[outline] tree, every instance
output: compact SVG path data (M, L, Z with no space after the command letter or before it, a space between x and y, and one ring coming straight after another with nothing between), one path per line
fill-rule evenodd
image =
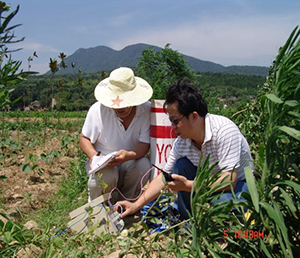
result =
M11 87L22 81L31 74L35 74L35 72L23 72L23 70L19 71L22 62L18 61L12 60L10 53L21 50L19 49L13 50L9 50L8 45L20 42L24 40L25 38L18 39L17 40L13 30L21 24L10 26L11 21L19 11L19 6L13 11L6 16L4 14L10 11L10 6L4 2L0 1L0 108L1 110L7 105L17 102L21 97L18 98L12 101L11 98L11 93L15 90Z
M167 44L164 49L158 51L154 51L152 47L150 47L142 53L142 57L138 60L137 67L137 75L145 79L152 86L153 90L153 98L158 99L163 99L165 90L167 86L174 81L182 77L187 77L193 80L197 77L196 73L192 71L183 56L183 55L174 50L170 48L170 44Z

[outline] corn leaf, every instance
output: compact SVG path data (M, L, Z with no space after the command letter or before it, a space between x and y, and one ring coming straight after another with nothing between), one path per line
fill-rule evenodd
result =
M282 194L282 195L286 202L285 203L289 208L292 213L297 220L298 218L296 214L297 209L296 208L290 195L285 192L287 191L284 191L281 187L280 190Z
M278 56L277 57L275 63L276 61L276 67L280 63L286 51L289 47L292 41L293 43L295 39L296 38L297 38L298 33L300 32L298 32L296 35L296 36L294 39L294 36L298 28L298 25L293 31L289 37L287 41L283 47L282 47Z
M245 170L245 175L247 184L252 201L255 208L256 212L259 212L259 197L257 189L251 167L247 167L243 169Z
M282 235L286 244L286 246L290 254L292 254L291 245L290 241L289 240L288 234L288 230L284 223L284 220L283 215L278 206L275 202L273 205L277 215L280 219L284 225L284 227L280 227L280 229L282 233Z
M260 242L260 246L264 253L267 257L272 258L271 254L270 253L267 248L262 239L260 239L259 242Z
M280 130L286 133L294 138L299 141L300 141L300 131L297 130L291 127L286 126L283 126L279 127L279 129Z
M281 104L284 102L274 94L266 94L266 97L270 100L275 103Z
M285 105L287 105L291 107L295 107L300 104L299 103L299 102L295 100L287 100L289 101L285 101L284 104Z
M300 114L296 112L293 111L289 111L288 114L295 117L299 119L300 118Z
M290 252L290 243L288 237L287 231L288 231L286 227L282 216L280 213L280 211L276 205L275 203L274 205L275 207L274 208L269 204L265 202L260 202L260 204L267 212L270 218L273 219L273 220L275 224L279 228L281 232L281 235L280 234L276 234L276 237L277 239L280 243L283 252L286 253L284 245L282 242L282 240L281 236L282 235L286 244L286 246Z
M292 181L284 180L286 181L282 181L280 182L275 184L275 186L282 185L287 185L293 188L300 193L300 184L297 183Z
M276 225L277 224L280 228L283 227L284 229L285 225L284 222L280 220L280 218L277 214L274 208L269 204L265 202L260 202L260 204L267 212L269 216L269 217L273 219Z

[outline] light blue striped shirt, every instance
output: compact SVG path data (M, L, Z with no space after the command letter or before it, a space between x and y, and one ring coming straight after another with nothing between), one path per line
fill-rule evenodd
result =
M201 151L197 148L191 139L182 139L179 135L173 144L167 163L164 168L165 171L169 172L173 171L173 168L176 161L181 158L186 157L197 167L199 163L201 154L202 152L204 160L210 154L209 162L212 164L218 161L219 162L213 171L213 174L224 167L223 171L232 171L233 169L237 169L237 181L245 179L244 170L245 167L250 166L254 172L254 169L250 149L247 141L238 128L231 120L223 116L208 114L205 117L205 135L204 142L201 147Z

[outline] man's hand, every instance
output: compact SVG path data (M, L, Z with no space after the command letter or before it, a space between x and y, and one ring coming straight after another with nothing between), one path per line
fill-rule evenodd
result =
M168 185L172 191L184 191L191 192L192 188L193 181L192 180L188 180L186 177L175 174L172 174L172 176L175 181L170 182L166 182L168 183Z
M139 210L139 207L134 203L127 201L119 201L121 202L117 202L114 208L114 210L117 210L119 205L121 205L123 209L123 213L121 214L121 218L123 218L131 214L133 214Z
M114 167L120 165L129 159L127 157L128 151L124 150L120 150L115 154L115 158L106 166L109 167Z

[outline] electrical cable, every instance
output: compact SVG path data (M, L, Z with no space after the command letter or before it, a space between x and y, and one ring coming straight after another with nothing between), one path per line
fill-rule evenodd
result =
M79 220L75 222L66 229L58 233L51 238L52 239L53 239L58 236L66 232L72 228L74 226L80 222L87 216L88 212L85 208L85 212L86 211L83 217ZM98 204L96 205L95 205L91 207L92 209L98 206L103 206L103 204Z
M142 195L143 191L143 183L142 183L144 178L150 171L154 169L155 168L150 168L143 176L141 179L140 184L141 188L140 192L138 196L134 198L128 198L124 196L120 190L116 187L111 190L109 194L108 201L110 208L112 208L116 205L112 205L110 201L112 193L115 190L117 190L121 196L122 196L124 200L130 201L134 201L136 200ZM122 214L123 212L123 208L121 213Z
M119 204L112 205L110 201L112 193L115 190L117 190L122 197L126 200L130 201L134 201L138 199L141 196L142 192L143 185L142 183L145 176L154 168L150 168L143 176L141 179L140 186L141 184L141 189L139 194L136 198L130 199L131 198L126 198L118 188L116 187L111 190L109 194L108 201L108 202L110 209L114 209L112 208L117 205L120 209L121 210L120 212L122 215L123 211L123 207ZM88 212L87 209L83 217L71 225L66 229L58 233L51 238L52 239L66 232L72 228L72 227L80 222L87 216ZM98 206L103 206L103 204L98 204L91 207L92 209Z

